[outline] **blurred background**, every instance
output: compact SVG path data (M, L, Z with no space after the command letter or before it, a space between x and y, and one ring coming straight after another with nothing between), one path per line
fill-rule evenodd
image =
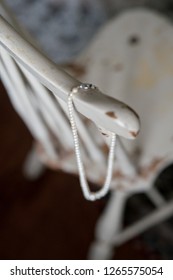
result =
M1 130L0 161L0 259L86 259L89 246L94 238L94 229L97 220L109 199L109 195L100 201L88 202L84 199L79 186L78 177L61 172L46 169L44 173L39 179L32 181L27 180L23 174L23 163L32 145L32 138L27 129L12 107L4 88L1 83L0 88L0 126ZM145 7L161 14L173 21L173 0L107 0L20 0L5 0L21 24L30 32L50 58L59 64L67 64L74 60L87 46L94 36L107 21L123 12L124 10L136 7ZM114 259L173 259L173 217L119 247L115 251ZM127 204L124 218L124 227L151 212L154 208L148 199L141 193L130 198ZM155 185L168 201L173 196L173 165L169 165L157 178Z

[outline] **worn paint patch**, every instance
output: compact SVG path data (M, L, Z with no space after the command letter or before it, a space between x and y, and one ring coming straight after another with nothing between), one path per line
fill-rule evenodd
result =
M146 179L149 175L150 177L150 174L156 172L160 165L163 161L163 159L161 158L154 158L148 166L144 167L140 170L139 171L139 175L144 178Z
M115 172L114 170L113 177L113 178L121 180L119 179L123 180L121 179L126 179L127 176L124 174L123 173L121 170L116 170Z
M128 39L128 43L133 46L139 44L140 41L140 37L138 35L134 34L135 35L131 35Z
M139 131L135 132L137 131L130 131L130 133L133 137L137 137L137 136L139 133Z
M65 65L64 66L65 70L68 71L74 75L76 76L74 77L79 77L83 76L86 72L86 68L82 65L74 63L70 63Z
M108 145L104 144L102 144L101 148L102 152L106 155L108 155L109 151L109 149Z
M107 112L106 111L106 115L114 119L117 119L118 118L115 112L111 111Z

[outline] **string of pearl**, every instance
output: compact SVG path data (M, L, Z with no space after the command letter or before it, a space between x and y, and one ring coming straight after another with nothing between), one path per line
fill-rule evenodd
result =
M71 91L68 97L68 104L69 118L71 126L74 143L74 146L76 158L78 169L81 188L84 196L87 200L94 201L103 197L107 194L110 188L111 181L112 177L114 160L115 149L116 139L116 135L115 133L111 133L111 140L107 164L107 169L105 181L103 186L99 191L95 192L91 192L87 181L83 163L81 157L79 139L77 128L75 120L74 114L73 95L74 93L75 92ZM91 89L91 87L95 87L93 85L89 84L82 84L77 88L87 90Z

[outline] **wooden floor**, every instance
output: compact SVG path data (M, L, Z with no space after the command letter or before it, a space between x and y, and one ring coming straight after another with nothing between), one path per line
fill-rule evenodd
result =
M24 125L13 109L9 101L5 91L1 84L0 89L0 127L1 131L0 154L0 259L85 259L87 255L87 251L90 244L94 237L94 226L105 204L105 200L94 202L88 202L84 200L79 187L78 178L64 173L47 170L39 180L31 182L25 179L22 173L22 167L24 159L32 144L32 139ZM148 258L144 251L139 245L139 240L135 239L121 247L116 251L115 259L139 259Z

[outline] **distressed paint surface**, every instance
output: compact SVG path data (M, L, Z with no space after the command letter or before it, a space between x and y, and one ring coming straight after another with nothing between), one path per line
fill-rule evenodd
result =
M173 29L171 24L166 20L157 15L150 12L139 10L129 12L125 13L113 20L105 26L95 38L89 47L74 63L70 70L74 75L79 76L82 81L95 84L104 93L111 97L121 100L136 110L141 118L142 130L135 142L123 141L126 149L130 154L131 158L135 157L136 150L139 146L141 151L137 158L136 163L140 171L138 178L131 177L127 176L126 171L121 165L119 161L116 162L114 175L116 175L112 184L114 187L123 186L121 187L135 188L137 180L150 180L167 164L173 160L172 133L171 125L173 120L172 100L173 98L173 80L172 76L173 58L173 54L171 51L173 48ZM139 131L138 129L130 129L129 124L133 124L129 120L132 116L136 118L136 113L127 106L120 102L114 103L108 98L95 95L81 92L77 98L91 107L93 106L93 112L104 113L105 123L110 124L116 123L119 127L123 124L131 137L135 139ZM43 161L53 168L61 168L68 172L77 173L76 162L73 153L65 151L60 154L58 160L60 164L47 157L44 147L40 153ZM102 164L92 162L88 155L84 153L85 164L89 181L97 183L101 182L100 173L104 177L106 168L106 164L103 159ZM101 135L97 134L90 127L90 122L87 121L87 128L92 134L99 147L104 147L104 141L108 144L110 139L109 134L101 125L104 118L99 122ZM155 159L159 159L159 164L152 164ZM134 122L133 127L137 128L138 123ZM46 67L40 70L42 73L46 71ZM87 147L87 142L84 141L84 146ZM45 76L49 74L44 73Z
M126 12L106 25L95 38L90 46L77 61L81 65L85 65L85 72L81 79L86 82L89 81L99 86L101 90L111 96L119 99L128 104L137 111L141 119L141 131L136 140L132 142L124 140L124 144L131 156L135 155L135 151L139 146L141 151L136 164L143 170L143 173L148 174L145 179L150 179L155 176L164 166L173 161L173 152L172 137L173 129L171 125L173 121L173 26L169 21L154 13L140 9ZM156 165L154 169L149 167L151 167L155 159L160 159L160 164Z

